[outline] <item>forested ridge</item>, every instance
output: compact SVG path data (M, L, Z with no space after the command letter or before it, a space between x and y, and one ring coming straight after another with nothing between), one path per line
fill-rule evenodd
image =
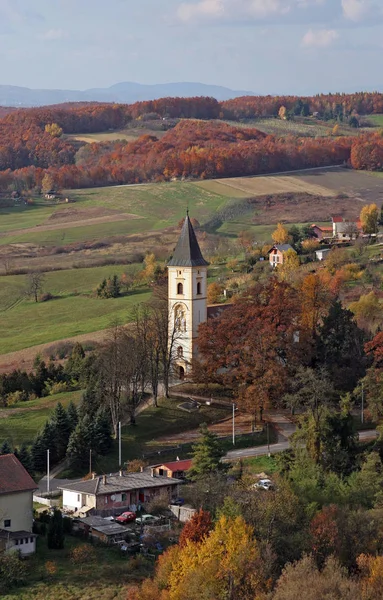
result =
M339 136L316 138L268 135L256 129L227 124L217 119L237 121L280 114L281 107L289 114L300 117L318 113L323 120L335 119L341 121L359 114L365 115L383 112L383 94L360 93L351 95L323 95L307 98L287 97L245 97L220 103L212 98L168 98L129 105L85 103L17 110L0 109L0 190L16 189L21 191L39 188L47 168L56 187L75 188L152 181L166 181L176 178L206 178L251 175L280 171L340 164L348 162L356 169L382 170L383 161L383 139L378 133L366 133L357 137ZM132 122L140 122L155 119L167 133L159 139L154 135L145 135L133 141L122 140L88 145L72 139L65 135L121 130Z

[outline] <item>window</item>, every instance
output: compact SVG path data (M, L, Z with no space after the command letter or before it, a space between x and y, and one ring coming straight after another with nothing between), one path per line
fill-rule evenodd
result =
M183 285L182 283L178 283L177 286L177 293L178 295L182 295L183 293Z
M122 501L126 501L126 494L124 493L122 493Z
M201 293L201 282L197 282L197 295L201 295L202 291Z
M15 544L16 546L19 545L19 540L15 540Z
M6 519L5 521L4 519L4 528L10 528L11 526L11 521L10 519Z
M177 349L177 356L180 358L184 357L183 356L183 347L181 346L180 345Z
M20 539L19 542L20 546L21 545L24 543L24 539Z
M31 537L30 539L30 543L33 543L34 539L34 538Z

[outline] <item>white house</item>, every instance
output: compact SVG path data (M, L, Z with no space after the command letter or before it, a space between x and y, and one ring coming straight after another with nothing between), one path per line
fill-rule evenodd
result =
M25 555L34 553L36 548L36 535L32 533L33 519L33 493L38 487L17 458L11 453L6 455L0 455L0 551L20 550L21 554Z

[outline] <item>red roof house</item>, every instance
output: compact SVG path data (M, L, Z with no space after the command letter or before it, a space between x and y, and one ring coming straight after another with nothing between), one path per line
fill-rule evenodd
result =
M192 459L187 459L185 460L177 460L175 461L152 466L152 473L155 475L177 479L184 479L186 476L186 472L191 468L192 464Z

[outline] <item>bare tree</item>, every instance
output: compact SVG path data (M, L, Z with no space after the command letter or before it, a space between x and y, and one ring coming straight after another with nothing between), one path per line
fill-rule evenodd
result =
M39 295L42 291L45 280L45 274L40 271L36 271L27 275L27 282L26 295L34 297L37 304Z

